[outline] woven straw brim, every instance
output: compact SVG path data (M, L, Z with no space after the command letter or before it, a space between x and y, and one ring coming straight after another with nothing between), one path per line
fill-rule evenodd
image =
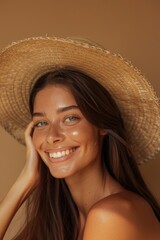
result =
M122 115L129 138L130 143L134 156L139 164L151 158L159 150L160 142L160 113L159 102L152 88L139 71L121 57L110 53L106 50L99 47L76 40L44 37L37 37L23 40L12 44L3 50L0 55L0 124L15 138L24 145L24 131L31 118L28 105L30 92L37 78L46 72L57 67L71 66L83 71L95 79L108 89L118 105Z

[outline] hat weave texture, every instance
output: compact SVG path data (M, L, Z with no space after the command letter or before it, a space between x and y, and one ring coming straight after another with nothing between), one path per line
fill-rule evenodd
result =
M160 109L159 100L152 87L142 74L128 62L118 55L112 54L105 49L91 43L87 43L83 41L66 38L67 39L52 37L36 37L23 40L13 43L1 51L0 56L0 123L15 139L24 145L24 131L31 118L29 111L29 96L34 84L39 77L45 73L57 67L64 67L68 66L76 68L84 72L95 79L107 89L115 100L121 112L125 125L129 139L129 143L136 159L139 164L148 160L154 156L160 149Z

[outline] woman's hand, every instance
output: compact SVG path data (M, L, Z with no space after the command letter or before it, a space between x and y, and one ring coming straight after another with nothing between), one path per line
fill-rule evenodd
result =
M32 135L34 128L33 130L34 125L32 121L27 127L25 133L26 151L26 162L23 170L22 173L23 174L27 177L31 187L34 188L38 185L40 178L40 158L37 152L34 147L32 139Z

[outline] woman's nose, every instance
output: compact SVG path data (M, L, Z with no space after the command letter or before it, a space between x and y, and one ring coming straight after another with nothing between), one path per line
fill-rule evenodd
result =
M46 141L50 144L52 144L58 142L63 141L64 137L64 133L63 132L60 128L61 127L54 126L50 126L49 130L48 131L47 138L46 136Z

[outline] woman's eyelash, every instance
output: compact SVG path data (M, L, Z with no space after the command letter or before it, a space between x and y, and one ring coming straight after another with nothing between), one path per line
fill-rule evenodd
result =
M65 122L63 123L73 124L71 123L77 122L80 118L80 117L75 115L71 115L66 117L65 117L63 121ZM35 121L34 128L40 128L48 125L48 122L46 121L37 121L36 123Z
M45 121L38 121L40 122L36 122L34 125L34 127L40 127L48 125L47 124L47 122Z
M79 120L81 118L78 116L73 115L66 117L64 121L67 122L73 122Z

